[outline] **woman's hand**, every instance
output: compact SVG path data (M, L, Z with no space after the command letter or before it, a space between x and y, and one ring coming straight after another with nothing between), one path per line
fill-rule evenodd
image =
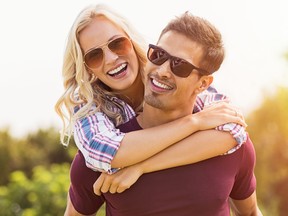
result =
M194 120L198 126L199 130L202 130L211 129L224 124L231 123L235 123L240 125L246 128L247 126L243 115L238 108L232 105L226 100L222 101L220 101L207 106L201 111L194 114L193 115L192 119L194 119Z
M95 194L100 196L102 192L103 193L107 193L108 191L113 194L116 193L121 193L126 190L130 188L138 179L143 173L140 164L136 164L131 166L121 169L117 172L111 175L110 175L106 173L102 173L93 186L94 192Z

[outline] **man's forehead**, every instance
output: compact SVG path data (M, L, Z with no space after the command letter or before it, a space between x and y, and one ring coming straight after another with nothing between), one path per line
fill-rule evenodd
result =
M201 59L203 52L202 46L200 45L196 42L186 36L185 35L175 31L169 31L165 33L164 33L158 41L157 45L166 51L171 55L179 57L184 59L193 64L198 65L198 61Z

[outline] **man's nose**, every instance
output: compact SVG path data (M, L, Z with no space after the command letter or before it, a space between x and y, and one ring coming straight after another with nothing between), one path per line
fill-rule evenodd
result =
M170 61L169 59L167 60L161 65L157 66L156 72L157 72L159 76L166 77L171 77L171 73L172 73L170 66Z

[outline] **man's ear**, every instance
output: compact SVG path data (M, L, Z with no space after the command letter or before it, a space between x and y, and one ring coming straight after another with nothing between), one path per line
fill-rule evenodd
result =
M198 95L200 93L202 92L208 88L212 83L214 78L212 75L204 75L206 76L202 76L199 81L200 82L199 85L198 89L196 90Z

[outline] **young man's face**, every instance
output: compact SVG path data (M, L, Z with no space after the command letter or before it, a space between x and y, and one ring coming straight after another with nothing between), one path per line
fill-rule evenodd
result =
M166 60L163 64L159 65L163 60L161 61L162 55L164 59L169 55L180 58L198 67L201 59L202 49L199 45L183 35L173 31L169 31L162 36L158 42L157 47L155 47L154 51L159 47L158 52L153 52L151 50L151 59L155 59L154 63L150 61L147 62L145 73L145 102L154 107L165 110L173 110L181 108L180 107L193 106L194 101L199 91L198 91L201 85L201 80L198 71L194 69L187 77L181 77L182 75L177 68L172 69L177 72L178 76L173 73L170 64L171 58ZM172 67L182 63L174 58ZM158 65L154 64L156 61Z

